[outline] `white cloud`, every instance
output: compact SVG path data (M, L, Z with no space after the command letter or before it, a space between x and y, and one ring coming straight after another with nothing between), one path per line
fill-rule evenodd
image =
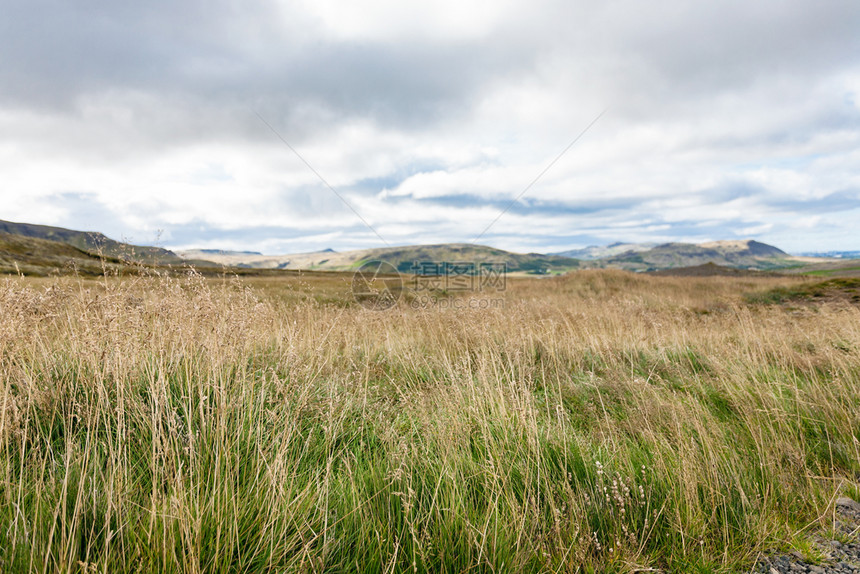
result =
M698 3L660 0L647 6L627 0L606 4L549 0L534 3L484 0L414 4L376 0L359 4L323 0L194 5L114 3L97 18L65 2L40 11L26 2L9 1L10 20L22 25L2 28L7 46L0 53L0 157L2 218L91 229L143 240L162 228L168 245L293 250L371 246L380 241L261 120L257 112L390 243L468 241L483 230L604 107L607 114L495 224L481 241L523 250L551 250L591 241L713 239L752 235L790 249L857 247L856 208L860 208L860 68L860 9L841 0Z

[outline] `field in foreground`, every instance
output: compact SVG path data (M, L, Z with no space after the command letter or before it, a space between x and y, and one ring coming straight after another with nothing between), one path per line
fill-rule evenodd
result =
M621 272L589 271L556 278L509 280L503 305L414 308L407 304L379 313L349 303L348 278L206 280L199 277L107 279L101 282L11 279L0 281L0 572L628 572L655 569L678 572L747 570L762 550L785 549L814 554L808 536L833 528L833 500L842 494L858 499L860 475L860 311L849 297L794 301L787 294L802 292L805 279L722 277L645 277Z

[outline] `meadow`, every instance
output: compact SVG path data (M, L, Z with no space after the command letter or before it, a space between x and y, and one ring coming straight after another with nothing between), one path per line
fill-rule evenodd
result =
M412 306L407 298L388 311L370 311L352 302L348 274L322 273L284 277L121 277L0 280L0 572L707 572L747 571L763 552L792 549L813 556L812 535L832 531L836 496L860 497L860 310L848 297L792 300L814 280L795 277L658 277L595 269L552 278L509 278L501 306Z

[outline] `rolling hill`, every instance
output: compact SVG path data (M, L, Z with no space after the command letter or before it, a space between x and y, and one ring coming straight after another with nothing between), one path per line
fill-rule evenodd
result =
M554 253L556 255L575 258L583 260L593 260L605 258L630 252L637 252L646 251L656 246L656 243L629 243L617 242L612 244L604 246L591 246L584 248L570 250Z
M800 260L773 246L753 240L735 240L731 241L718 241L699 244L677 243L668 243L656 246L649 249L636 251L632 250L588 262L588 267L615 268L638 272L698 266L710 263L725 267L743 269L772 270L801 264Z
M165 265L182 265L189 262L185 259L180 257L171 251L157 247L132 245L113 240L98 232L86 232L50 226L21 223L0 220L0 232L14 235L63 243L94 255L98 255L141 263ZM205 260L197 263L204 264Z
M63 242L0 232L0 274L21 274L33 276L64 275L76 272L83 275L100 275L106 270L114 270L123 265L120 260L106 257L102 258Z
M55 227L5 221L0 220L0 273L53 274L76 269L80 272L101 273L102 265L119 266L129 262L166 268L191 265L210 272L225 266L234 268L237 273L275 272L283 270L351 271L369 261L384 260L404 273L433 274L433 263L505 264L508 273L553 274L579 269L613 268L639 272L692 268L690 273L712 274L714 267L765 271L784 270L796 273L810 272L823 275L852 273L856 271L856 261L792 256L774 246L752 240L718 241L698 244L668 243L659 245L623 243L566 251L561 254L515 253L487 246L464 243L389 247L336 252L330 249L315 252L280 255L266 255L256 252L213 249L190 250L177 253L159 247L137 246L113 240L98 232L85 232ZM432 264L417 267L415 262Z
M542 274L572 270L579 267L579 260L558 255L526 254L514 253L486 246L470 244L439 244L434 245L392 247L338 252L327 250L317 252L286 255L252 255L237 253L216 254L211 251L194 250L179 252L182 256L192 258L204 257L217 263L239 267L275 269L351 270L368 261L381 260L390 263L403 273L426 272L428 268L413 269L415 262L484 263L505 263L508 272L520 272L534 274Z
M640 272L701 266L711 263L718 266L735 269L772 270L803 266L820 260L792 256L776 247L753 240L732 240L693 244L685 243L647 244L618 243L603 247L591 247L547 255L533 253L525 254L513 253L491 247L471 244L446 244L396 247L336 252L329 249L317 252L281 255L265 255L242 252L220 252L216 250L195 250L180 252L181 256L189 258L205 258L224 265L248 268L275 269L351 270L368 260L385 260L402 272L413 272L413 262L504 262L509 272L521 272L541 274L589 268L614 268Z

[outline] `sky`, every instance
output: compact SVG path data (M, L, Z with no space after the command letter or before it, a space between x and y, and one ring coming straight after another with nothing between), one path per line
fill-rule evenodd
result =
M584 1L576 0L440 0L417 3L401 0L168 1L0 0L0 219L103 232L114 239L178 249L211 248L281 253L472 241L519 252L550 252L615 242L662 242L754 238L793 252L860 249L860 4L855 0Z

